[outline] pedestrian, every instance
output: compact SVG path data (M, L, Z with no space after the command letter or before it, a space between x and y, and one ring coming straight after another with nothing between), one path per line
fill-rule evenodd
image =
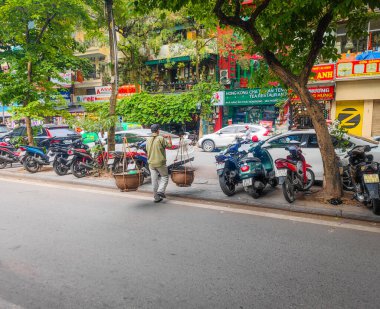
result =
M166 148L172 146L172 143L170 135L166 136L159 136L160 125L154 123L151 127L152 136L147 139L147 143L146 150L147 148L148 161L151 174L151 179L153 187L154 198L154 202L158 203L162 201L165 197L165 191L168 184L169 177L168 174L168 169L166 163Z

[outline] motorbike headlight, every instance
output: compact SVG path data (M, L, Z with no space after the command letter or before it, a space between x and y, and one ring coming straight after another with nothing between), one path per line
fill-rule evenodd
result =
M361 166L361 171L364 171L368 168L366 166Z

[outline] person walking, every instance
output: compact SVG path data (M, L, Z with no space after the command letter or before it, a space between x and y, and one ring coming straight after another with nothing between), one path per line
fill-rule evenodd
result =
M151 174L151 179L153 187L154 198L154 202L158 203L162 201L165 197L165 191L168 184L169 177L168 174L168 169L166 163L166 147L172 147L172 143L170 135L168 136L159 136L160 125L154 123L151 127L152 136L147 139L147 143L146 150L147 148L148 161Z

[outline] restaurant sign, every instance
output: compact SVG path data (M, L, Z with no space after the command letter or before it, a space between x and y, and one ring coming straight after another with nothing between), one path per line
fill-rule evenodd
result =
M229 90L225 90L225 96L224 101L226 106L244 106L267 105L272 105L287 99L287 91L280 87L276 87L265 90L258 88L249 89Z
M308 87L309 92L310 92L315 99L319 101L327 101L334 100L334 93L335 87L333 86L317 86L315 87ZM299 101L300 99L296 94L292 99L292 101Z
M337 62L336 77L337 80L350 78L365 77L380 77L380 59L374 59L372 60L361 60L346 62Z
M334 79L335 64L322 64L321 65L317 65L313 66L312 71L312 73L309 79L313 82L317 82L322 81L324 82L329 81L333 81Z

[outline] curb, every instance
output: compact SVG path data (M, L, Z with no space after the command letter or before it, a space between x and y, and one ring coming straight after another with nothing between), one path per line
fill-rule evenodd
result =
M263 203L257 200L254 201L254 203L248 202L231 201L229 200L204 197L200 198L199 197L189 198L189 197L174 193L168 193L167 196L184 199L190 199L194 200L197 199L209 202L222 203L226 204L227 203L240 206L250 206L268 209L272 209L307 214L326 216L371 222L380 223L380 216L373 215L369 209L367 214L362 214L342 209L335 209L319 208L307 206L291 204L281 204ZM33 177L33 174L20 175L15 173L0 172L0 177L8 178L37 180L43 182L52 182L64 184L78 185L95 188L116 189L114 185L96 183L80 182L62 178L46 179L42 179L38 177ZM152 193L149 190L139 189L139 192L146 193Z

